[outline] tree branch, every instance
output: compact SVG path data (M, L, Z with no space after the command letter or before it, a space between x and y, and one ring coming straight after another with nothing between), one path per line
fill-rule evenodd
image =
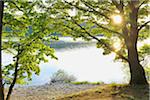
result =
M123 6L124 8L123 2L124 1L120 0L120 2L119 4L116 0L112 0L112 2L120 12L123 12Z
M17 79L18 74L19 60L19 55L23 52L21 51L20 50L20 43L18 46L18 51L16 57L17 57L15 65L15 68L13 80L9 88L6 98L6 100L9 100L10 98L10 96L13 90L14 85L15 86Z
M91 8L95 8L95 7L101 9L102 11L111 12L115 14L119 14L117 12L113 11L112 11L108 8L102 8L96 5L93 5L89 3L84 0L80 0L86 3L88 5L86 6L91 6ZM94 9L94 10L95 10L96 9ZM107 15L107 17L108 17L108 16ZM110 19L110 18L109 17L109 19Z
M6 51L14 55L15 55L14 51L13 53L11 49L10 51L8 48L4 50L6 50Z
M139 31L143 28L149 23L150 23L150 21L148 21L146 22L138 28L138 32Z
M112 0L112 2L116 7L119 11L119 5L117 1L116 0Z
M94 7L90 4L85 1L81 0L87 7L91 9L95 12L98 13L108 19L111 19L109 17L102 13L94 9Z
M75 32L77 31L72 27L65 25L65 27L66 27ZM83 37L87 39L91 39L91 37L89 38L82 34L79 34L79 37ZM71 33L67 33L70 34L73 36L77 36Z
M17 6L16 3L11 0L9 2L13 4L17 9L23 12L25 12L21 9L19 9L21 8Z
M145 5L146 0L144 1L139 5L138 10L144 3Z
M82 8L72 4L72 3L69 3L69 2L65 1L65 3L66 3L76 8L79 10L86 11L86 12L92 12L102 16L106 18L106 19L111 19L107 16L106 15L98 11L97 11L93 8L88 6L85 4L87 7L90 8L91 10L88 9ZM92 11L91 10L92 10Z
M96 22L92 22L94 23L99 27L110 32L114 33L123 37L123 35L122 34L118 32L107 28L101 25Z
M87 35L96 40L101 44L107 48L109 50L115 53L122 59L128 62L130 61L120 53L115 50L115 49L111 47L107 44L105 43L95 36L91 35L88 31L79 24L71 17L72 21L79 27L83 30L84 30Z
M99 6L95 5L93 5L83 0L80 1L87 3L86 4L94 8L97 7L95 8L99 8L104 11L111 12L108 8L100 8Z

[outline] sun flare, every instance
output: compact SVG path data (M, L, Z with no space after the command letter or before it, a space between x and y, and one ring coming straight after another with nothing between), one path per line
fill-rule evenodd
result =
M122 44L120 40L116 40L118 41L114 41L113 46L113 48L116 50L114 51L118 51L122 48Z
M113 44L114 49L117 50L121 49L121 44L118 42L117 42Z
M122 22L122 16L120 15L114 15L113 14L112 19L115 24L121 24Z

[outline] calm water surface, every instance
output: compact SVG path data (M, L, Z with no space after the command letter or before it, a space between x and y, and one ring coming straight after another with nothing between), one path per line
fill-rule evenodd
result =
M56 43L55 43L51 46L55 48L56 48L56 55L58 58L58 60L50 59L49 57L49 62L47 63L40 62L40 67L41 71L39 76L33 75L33 78L29 85L41 85L49 82L50 80L50 76L59 69L63 69L67 72L77 77L78 81L102 81L106 83L108 83L115 82L120 83L124 82L125 73L122 71L122 67L123 65L119 62L115 62L113 61L114 57L114 54L108 55L106 56L102 55L103 50L101 49L97 49L95 45L95 43L86 43L80 40L79 40L75 42L73 41L68 37L69 38L64 38L60 39L63 41ZM4 65L10 63L11 63L12 59L11 55L4 53L3 54L3 63Z

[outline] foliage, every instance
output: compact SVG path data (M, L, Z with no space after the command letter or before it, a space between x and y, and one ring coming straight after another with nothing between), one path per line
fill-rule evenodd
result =
M17 83L21 84L25 83L25 80L31 80L32 78L32 74L34 73L38 75L39 75L40 72L39 63L43 61L43 62L47 62L48 61L47 56L49 56L52 58L57 59L54 54L54 49L49 46L50 42L50 39L57 40L56 38L50 38L54 36L49 36L50 34L54 32L53 27L50 26L51 22L54 21L49 15L44 9L41 12L39 8L41 8L43 4L44 5L42 1L41 0L35 1L36 0L31 1L25 0L20 0L14 1L10 0L5 2L4 14L3 23L4 23L3 30L3 40L2 44L3 44L2 48L4 52L8 53L13 56L13 62L5 66L3 66L3 75L4 83L7 84L11 84L15 76L15 70L16 62L18 62L17 71Z
M120 4L120 8L117 8L115 3L119 3L119 0L118 2L114 0L99 0L101 1L95 0L96 1L90 0L71 0L73 1L65 0L56 0L55 2L52 0L46 1L49 6L51 3L51 1L53 1L53 11L56 11L53 15L56 20L54 24L57 31L62 33L62 34L71 36L74 38L82 38L87 41L94 39L97 40L97 47L103 48L104 50L104 55L107 55L115 51L116 55L115 61L116 60L122 59L124 61L128 54L126 46L124 32L123 34L122 30L125 26L129 33L130 25L131 27L131 22L129 14L129 13L131 13L130 3L129 5L130 0L123 1L121 0L120 3L122 3L123 4L123 8L121 8L121 4ZM140 32L139 30L138 40L140 41L144 41L144 40L149 38L150 36L148 30L148 24L145 25L146 22L148 17L148 11L149 5L148 7L149 2L146 0L140 0L137 4L142 5L139 10L138 22L137 23L139 27ZM112 16L114 15L121 15L122 19L122 23L118 25L114 22L112 20ZM115 40L118 39L121 41L120 45L121 47L116 50L116 48L114 48ZM101 38L100 39L96 36L101 36ZM141 57L143 59L144 59L142 55ZM145 27L145 28L142 27L146 26ZM145 52L142 53L145 54Z
M150 55L150 44L144 44L144 45L140 47L139 54L141 59L144 59L142 58L146 57Z
M145 69L147 80L150 81L150 67L146 67Z
M65 71L60 69L61 70L56 71L58 72L53 73L53 74L50 79L52 80L50 82L54 83L57 82L71 82L76 80L76 77L72 75L70 75L66 72Z

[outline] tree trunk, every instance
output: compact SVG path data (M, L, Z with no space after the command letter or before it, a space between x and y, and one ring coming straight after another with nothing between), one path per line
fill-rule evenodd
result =
M131 45L129 49L128 47L128 53L129 65L131 78L130 81L130 85L148 85L148 83L145 76L145 72L142 66L139 61L138 57L138 53L136 48L136 44L134 47L132 44L132 47Z
M0 0L0 100L4 100L4 90L3 92L4 88L3 85L2 72L2 48L1 50L2 46L2 25L3 13L4 5L4 1Z
M18 67L19 61L20 49L20 45L18 45L18 52L16 58L17 58L16 61L15 67L14 76L13 80L9 88L9 90L7 94L6 100L10 100L10 95L11 97L12 92L17 80L18 73L18 69L19 65Z
M13 81L10 86L9 89L8 93L7 94L6 100L10 100L10 97L11 95L16 82L18 74L18 57L16 63L15 68L14 77Z
M137 6L137 4L140 2L137 0L131 0L131 3L130 1L129 5L131 12L129 13L129 17L130 21L129 22L131 26L130 27L129 33L126 39L126 44L128 52L128 60L130 71L131 76L130 85L148 85L148 83L145 76L145 72L141 64L140 63L137 49L138 33L139 35L138 30L138 22L137 24L138 18L138 10L139 10Z

